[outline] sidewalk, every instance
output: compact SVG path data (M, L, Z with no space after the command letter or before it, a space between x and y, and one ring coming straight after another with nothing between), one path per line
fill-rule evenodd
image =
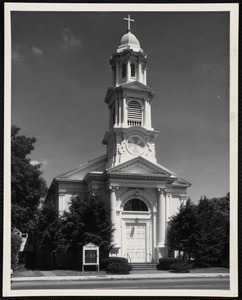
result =
M203 268L200 273L196 270L194 270L190 273L173 273L166 271L159 271L155 270L149 271L131 271L131 273L126 275L116 275L108 274L104 271L96 272L75 272L79 275L69 275L72 271L60 271L63 273L60 275L56 275L58 274L57 270L49 271L37 271L37 275L39 272L39 276L33 275L33 271L26 271L23 277L15 275L15 277L11 278L11 282L30 281L89 281L112 280L123 280L127 279L131 280L146 279L167 279L190 278L225 278L229 278L229 272L227 269L223 270L217 268L213 270L207 269L205 273Z

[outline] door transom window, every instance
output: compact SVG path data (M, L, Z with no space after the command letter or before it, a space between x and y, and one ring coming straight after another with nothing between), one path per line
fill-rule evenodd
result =
M148 211L148 208L147 205L144 203L145 202L139 199L132 199L127 202L126 203L124 206L124 211Z

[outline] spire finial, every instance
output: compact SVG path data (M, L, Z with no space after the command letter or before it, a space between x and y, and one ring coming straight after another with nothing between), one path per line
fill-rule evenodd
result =
M130 21L134 22L136 20L131 19L129 14L128 17L129 18L125 18L123 19L128 21L128 27L127 32L131 31L130 26Z

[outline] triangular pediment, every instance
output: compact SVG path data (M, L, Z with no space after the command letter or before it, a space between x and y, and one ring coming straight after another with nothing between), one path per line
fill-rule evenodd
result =
M144 175L159 175L166 176L170 177L173 173L167 169L166 168L159 165L157 165L141 157L138 157L123 163L119 165L109 169L107 172L112 174L119 173L135 174L139 175L143 174Z
M135 81L133 82L131 82L123 84L120 85L121 88L126 89L137 91L149 92L150 93L155 94L153 90L149 87L148 86L141 83L142 82Z
M107 156L105 155L102 156L87 162L58 176L54 179L59 180L83 180L86 175L91 172L102 173L105 171L105 167L107 160Z

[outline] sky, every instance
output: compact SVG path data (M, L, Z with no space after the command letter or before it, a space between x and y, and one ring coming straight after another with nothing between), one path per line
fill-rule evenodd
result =
M43 162L43 176L49 186L53 178L79 165L106 153L106 147L101 143L108 126L108 108L104 100L107 89L112 86L112 73L109 59L116 49L127 28L127 23L123 18L130 14L135 21L131 25L131 31L138 39L148 58L147 83L156 93L152 103L152 126L160 132L156 139L156 156L159 163L192 184L187 193L196 204L203 194L210 198L224 196L229 190L229 12L223 12L31 12L17 11L11 13L12 56L11 99L11 123L21 128L21 134L37 138L35 149L30 156L32 162Z

